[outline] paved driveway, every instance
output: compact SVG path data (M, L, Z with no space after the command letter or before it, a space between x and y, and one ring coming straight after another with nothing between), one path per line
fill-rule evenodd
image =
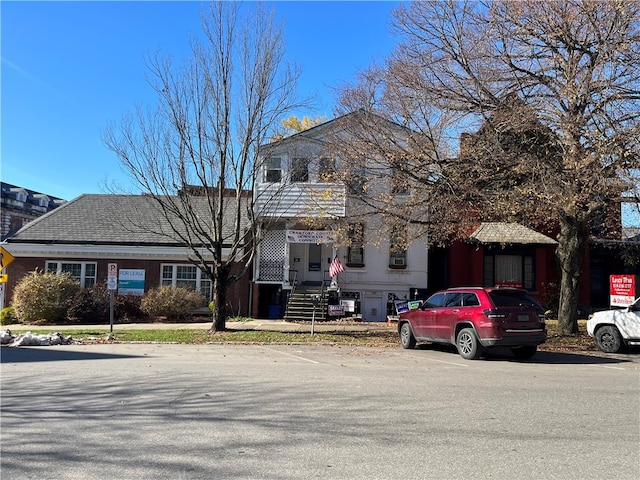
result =
M518 362L508 356L468 362L445 348L424 347L416 350L284 345L280 346L117 344L77 346L2 348L2 479L424 479L640 479L640 363L623 358L612 359L555 353L539 353L532 361Z

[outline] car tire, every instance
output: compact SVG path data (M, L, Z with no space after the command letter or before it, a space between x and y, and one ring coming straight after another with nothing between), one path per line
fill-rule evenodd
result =
M471 328L463 328L458 334L456 338L456 346L459 353L462 357L468 360L474 360L480 358L484 350L477 337L474 330Z
M610 325L606 325L601 327L596 331L595 338L598 348L605 353L615 353L621 350L622 344L622 339L617 327Z
M413 349L416 344L416 339L412 331L411 327L409 323L406 322L401 325L400 331L400 341L403 348L408 349Z
M532 357L536 354L537 350L537 345L527 345L523 346L517 347L510 349L516 358L521 359L528 359Z

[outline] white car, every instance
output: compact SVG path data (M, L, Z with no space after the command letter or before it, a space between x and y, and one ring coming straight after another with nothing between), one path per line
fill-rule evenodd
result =
M590 336L594 337L599 349L607 353L614 353L619 351L623 345L640 345L640 296L633 304L625 308L608 310L597 312L589 316L587 323L587 331Z

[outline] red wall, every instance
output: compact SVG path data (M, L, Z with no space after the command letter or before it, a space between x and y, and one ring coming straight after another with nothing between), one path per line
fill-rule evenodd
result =
M145 292L160 285L161 265L168 263L177 264L181 263L188 264L187 262L129 259L110 259L106 260L91 258L74 258L73 261L82 262L97 262L97 282L107 283L107 264L112 263L117 263L119 269L145 269ZM35 270L44 271L46 261L71 260L67 257L63 258L48 257L46 258L17 258L5 269L9 277L5 287L5 307L10 305L13 290L22 277ZM250 275L248 272L237 282L228 289L228 301L232 308L231 313L235 315L249 316L250 312Z

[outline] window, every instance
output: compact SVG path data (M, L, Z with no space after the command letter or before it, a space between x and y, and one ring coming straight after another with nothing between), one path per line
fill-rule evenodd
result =
M465 293L463 294L462 305L465 306L480 306L480 302L476 294L472 293Z
M308 182L309 178L309 160L304 158L294 158L293 160L291 174L291 182Z
M95 262L78 262L56 261L46 261L46 271L59 275L66 272L70 273L72 277L80 283L81 287L86 288L90 287L96 283L96 274L97 270Z
M391 176L391 193L395 195L405 195L409 193L406 177L402 176L398 168L394 167Z
M400 226L394 226L392 230L390 238L389 261L389 268L406 268L407 262L406 237L405 227Z
M445 293L441 292L435 294L428 299L423 303L423 308L434 308L441 307L444 305L445 299Z
M364 226L360 224L349 225L348 236L350 243L347 248L347 266L354 267L360 267L364 266Z
M443 305L445 307L458 307L462 306L462 300L463 296L462 293L456 292L454 293L446 293Z
M493 286L509 286L533 290L535 289L534 257L530 255L506 254L508 255L486 255L484 258L484 285L488 287Z
M266 176L265 181L272 183L280 183L282 176L281 159L277 157L269 157L266 162Z
M357 168L349 173L349 177L344 180L346 184L349 192L353 194L361 194L365 192L367 188L366 183L366 171L364 167L360 168Z
M212 297L211 284L211 280L197 267L193 265L177 264L163 264L161 268L161 285L163 285L186 288L201 293L205 298L205 306L210 302Z
M335 160L330 158L321 158L319 161L319 167L318 174L320 182L330 182L335 181L336 173L336 169Z

